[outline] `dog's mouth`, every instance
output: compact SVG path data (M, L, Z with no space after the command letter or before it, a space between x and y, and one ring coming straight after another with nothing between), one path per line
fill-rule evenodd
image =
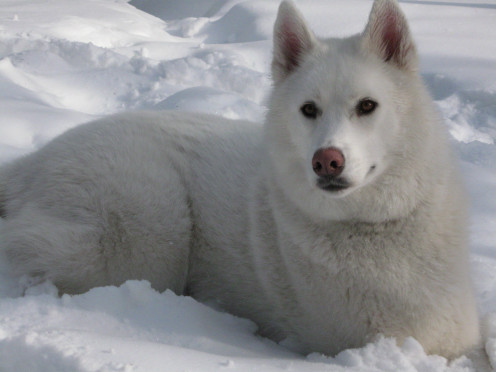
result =
M330 192L336 192L344 190L350 187L351 185L352 184L345 179L346 178L340 177L322 176L324 177L319 177L317 180L317 186L321 189Z

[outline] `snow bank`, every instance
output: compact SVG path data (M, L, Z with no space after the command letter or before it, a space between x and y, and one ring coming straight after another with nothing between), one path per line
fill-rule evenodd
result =
M296 355L268 340L254 335L256 328L254 323L212 309L188 297L177 296L169 291L161 294L153 290L148 282L129 281L120 287L94 288L84 295L56 297L56 289L47 285L37 289L37 293L22 298L4 299L0 304L0 314L10 314L2 319L0 338L0 359L3 370L12 371L170 371L189 370L208 371L227 370L246 371L255 369L266 371L290 370L303 371L368 371L387 372L428 370L435 371L472 371L470 360L463 357L448 367L445 359L438 356L427 356L418 342L410 338L400 349L393 339L379 338L376 342L361 349L344 351L334 358L313 354L306 358Z
M38 148L66 129L97 117L128 109L171 109L205 111L233 118L262 119L268 90L272 27L278 4L278 0L199 0L189 1L131 0L40 0L29 2L0 0L0 113L0 163ZM47 283L28 290L23 297L17 296L22 288L10 278L0 257L0 371L150 371L209 370L382 371L475 371L476 367L466 356L450 363L438 356L427 356L415 340L410 339L400 348L392 339L380 338L362 349L346 350L333 359L316 354L304 357L257 335L254 323L212 309L187 297L155 292L147 282L130 281L119 287L96 288L83 295L58 297L56 289ZM420 50L422 73L445 119L463 163L465 178L472 198L471 259L481 316L485 318L485 347L492 363L496 366L496 64L495 36L496 1L463 2L457 1L406 1L400 1L409 19ZM309 0L298 4L317 33L323 36L342 36L362 31L372 3L364 0Z

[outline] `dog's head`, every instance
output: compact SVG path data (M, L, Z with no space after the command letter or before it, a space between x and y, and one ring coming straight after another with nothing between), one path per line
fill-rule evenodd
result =
M274 46L272 68L274 87L266 125L269 152L276 178L282 187L303 203L321 203L330 198L335 199L345 198L372 183L388 169L394 157L401 157L404 152L405 141L399 139L405 135L404 118L411 109L410 100L415 99L415 87L422 85L417 72L418 60L416 50L405 18L395 0L375 0L368 23L362 34L343 39L318 40L291 1L284 1L280 6L274 30Z

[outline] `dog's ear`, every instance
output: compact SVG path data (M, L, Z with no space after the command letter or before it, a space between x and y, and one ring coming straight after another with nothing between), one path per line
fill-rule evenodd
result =
M311 51L316 43L316 38L306 24L305 20L292 1L287 0L282 2L279 8L277 19L274 28L272 72L273 80L276 83L282 80L295 69L300 65L303 56Z
M416 70L418 65L418 59L415 45L411 36L405 16L399 7L396 0L375 0L370 14L368 23L362 35L363 47L379 55L385 62L392 63L403 69Z

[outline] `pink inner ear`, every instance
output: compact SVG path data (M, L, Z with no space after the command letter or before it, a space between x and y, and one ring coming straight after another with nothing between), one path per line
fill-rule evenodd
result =
M376 45L378 45L384 61L393 61L400 66L403 66L408 63L407 56L413 46L409 40L409 35L408 28L403 17L394 10L390 8L382 9L382 10L375 20L372 27L371 33Z
M382 32L382 40L384 48L385 57L384 60L388 61L398 56L399 53L401 53L402 31L399 27L396 17L394 13L390 12L387 16L383 18L384 22ZM395 60L399 61L399 58L395 58Z
M282 41L282 51L285 57L286 61L286 67L289 71L293 69L299 65L299 58L302 52L303 48L303 43L300 37L293 31L294 25L290 25L289 22L284 22L281 28L280 33L280 38Z

